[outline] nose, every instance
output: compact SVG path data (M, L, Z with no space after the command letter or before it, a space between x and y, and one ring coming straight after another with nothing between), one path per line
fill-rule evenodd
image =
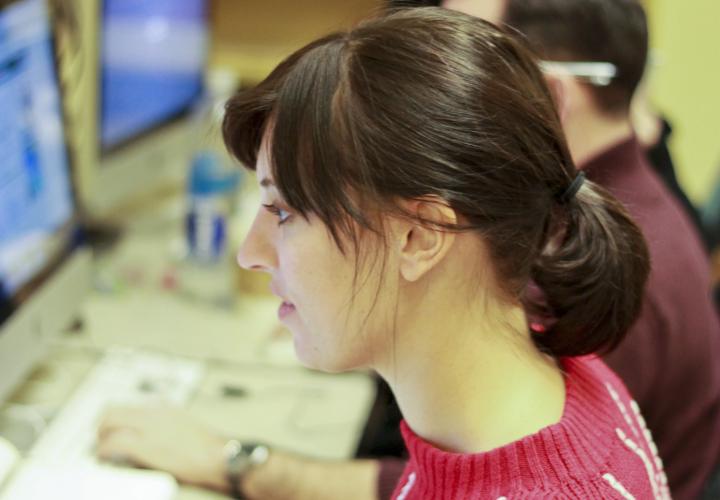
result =
M250 229L237 254L236 258L239 265L243 268L249 270L270 272L277 268L277 257L273 242L271 233L274 228L273 221L268 219L268 217L263 217L263 213L259 212L256 216Z

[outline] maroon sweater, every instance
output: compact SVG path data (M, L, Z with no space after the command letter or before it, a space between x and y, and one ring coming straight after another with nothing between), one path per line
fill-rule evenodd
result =
M666 479L654 445L643 420L620 380L596 356L562 360L565 373L566 399L563 414L560 421L520 440L484 453L470 454L451 453L438 449L418 436L403 421L402 431L411 457L392 498L396 500L433 500L567 499L600 499L625 498L662 500L669 499Z
M583 167L590 180L601 185L622 201L639 224L648 242L652 263L643 312L625 340L605 361L618 373L641 408L660 451L674 499L696 499L713 467L720 460L720 326L710 298L710 274L708 261L697 236L687 217L647 163L644 153L635 139L630 138L594 158ZM404 465L396 460L383 460L377 487L381 498L387 498Z
M711 300L710 270L708 260L698 237L688 218L647 163L644 153L635 139L630 138L594 158L582 167L590 180L606 188L626 206L641 228L648 244L652 265L641 315L619 348L604 359L625 383L632 396L637 400L660 451L667 473L673 497L680 500L697 498L708 476L720 457L720 328L717 315Z

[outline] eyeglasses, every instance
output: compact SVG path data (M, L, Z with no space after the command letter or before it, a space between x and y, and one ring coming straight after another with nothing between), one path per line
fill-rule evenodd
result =
M610 84L613 78L617 76L617 68L614 64L606 62L574 62L552 61L539 61L540 68L544 73L558 75L565 75L570 76L584 80L593 85L600 86L606 86Z

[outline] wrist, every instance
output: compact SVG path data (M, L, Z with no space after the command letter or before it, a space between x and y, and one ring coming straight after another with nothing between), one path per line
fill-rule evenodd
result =
M231 439L223 446L223 453L225 461L225 472L224 476L227 490L233 498L245 498L246 489L245 484L247 477L257 469L263 467L270 460L270 451L269 447L263 444L247 442L242 442L235 439Z
M208 452L207 461L207 468L202 480L200 486L220 492L228 495L231 491L231 485L228 479L227 468L227 459L225 447L228 441L227 439L218 439L212 450Z
M297 461L290 456L273 449L265 463L254 468L244 475L241 482L241 490L247 499L255 500L260 499L301 498L296 490Z

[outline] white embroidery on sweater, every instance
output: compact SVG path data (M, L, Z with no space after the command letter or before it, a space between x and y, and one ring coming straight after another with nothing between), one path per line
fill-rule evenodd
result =
M620 410L626 422L632 431L636 435L634 436L640 437L639 433L631 419L631 418L624 404L615 390L610 383L606 382L606 387L612 398Z
M650 449L654 456L656 468L660 471L664 470L662 461L657 448L652 437L645 420L640 411L640 409L636 402L633 399L630 404L635 416L644 432L645 437L649 444ZM667 480L663 472L661 475L665 485Z
M623 485L610 473L607 473L602 476L610 485L614 489L622 495L625 500L635 500L635 497L627 491Z
M653 461L651 462L645 450L627 436L620 428L616 428L616 432L623 444L640 457L646 469L653 493L654 498L659 499L671 499L667 484L667 478L664 471L662 462L659 457L657 452L657 448L648 429L645 421L640 412L639 407L635 401L631 399L630 406L633 411L634 419L631 419L624 404L611 384L606 383L606 387L632 431L638 438L643 437L646 444L653 456ZM636 428L636 423L640 429L640 434Z
M508 500L507 497L503 496L500 497L495 500Z
M654 442L651 433L647 427L646 422L641 413L639 407L633 399L630 404L636 418L640 425L653 456L656 468L656 478L660 486L661 494L661 498L666 499L670 499L671 497L668 486L667 477L664 470L663 463L659 456L657 447Z
M405 500L410 491L414 485L416 480L416 472L412 472L408 477L406 484L404 485L396 499L397 500Z
M653 498L660 498L658 483L654 469L645 451L626 435L620 428L616 428L616 433L623 443L640 458L644 465L653 491Z

